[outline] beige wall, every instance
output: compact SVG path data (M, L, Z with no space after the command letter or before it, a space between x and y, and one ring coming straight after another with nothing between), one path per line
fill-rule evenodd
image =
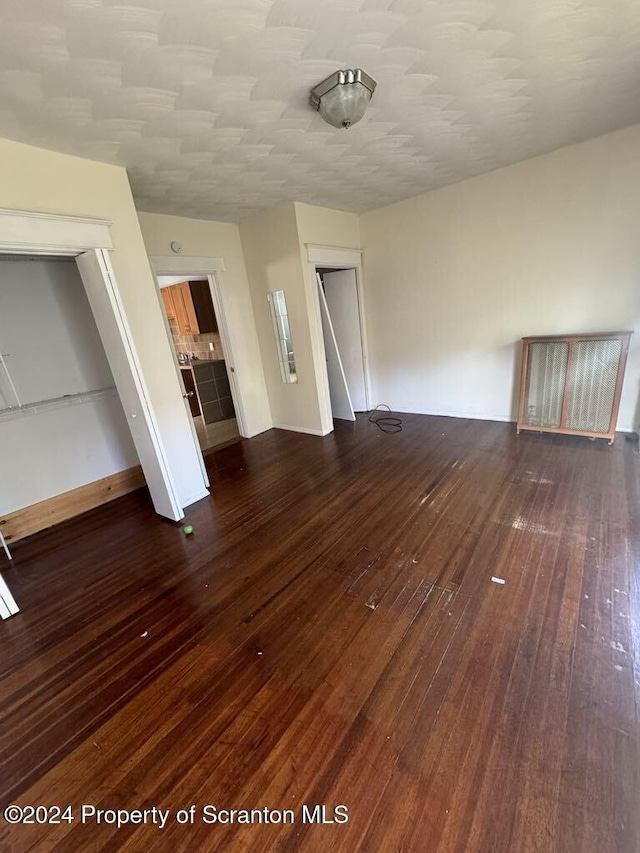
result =
M299 238L302 245L309 244L329 247L360 248L360 230L359 217L355 214L337 210L319 207L296 201L295 206Z
M225 269L219 278L232 347L232 361L245 415L247 437L271 428L272 422L252 304L238 226L233 224L140 212L139 219L148 255L173 256L170 247L171 241L178 241L182 247L181 257L200 257L223 258Z
M327 414L328 391L314 269L307 261L306 244L355 248L359 247L359 229L357 215L326 209L296 202L283 204L263 211L243 221L239 226L250 285L274 426L326 435L334 426ZM298 377L298 383L288 384L282 383L267 296L269 291L285 289Z
M314 370L303 274L294 203L287 203L260 212L240 223L240 232L250 286L257 329L274 426L312 432L320 432L320 416ZM298 383L286 384L282 382L275 339L267 296L270 291L281 289L285 292L298 378Z
M308 262L307 248L309 245L336 248L360 249L360 234L359 219L357 215L341 211L313 206L305 203L295 202L298 237L304 280L306 307L308 314L313 373L318 398L319 416L319 428L322 433L326 433L333 429L322 328L317 288L315 264Z
M126 173L122 168L60 154L0 139L0 181L3 208L101 219L110 221L114 247L112 262L123 304L129 322L147 387L180 501L185 505L204 488L197 452L192 440L191 429L173 364L173 357L165 328L155 284L149 265Z
M634 329L640 322L640 125L577 146L573 146L361 216L368 336L374 403L387 403L395 410L514 420L520 337L527 335ZM619 419L620 429L634 428L640 367L638 335L633 339Z

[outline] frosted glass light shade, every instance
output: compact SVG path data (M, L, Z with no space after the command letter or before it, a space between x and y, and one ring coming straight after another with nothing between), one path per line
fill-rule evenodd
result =
M337 72L317 86L311 92L310 102L326 122L337 128L347 128L361 120L373 93L376 87L376 82L368 75L360 69Z

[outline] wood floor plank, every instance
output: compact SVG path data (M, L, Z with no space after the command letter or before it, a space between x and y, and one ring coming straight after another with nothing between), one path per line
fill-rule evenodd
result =
M83 803L102 809L168 809L167 826L83 823L13 826L0 818L1 850L256 851L427 851L635 853L639 844L640 765L638 704L640 625L640 457L632 444L533 434L517 436L509 425L403 414L403 432L384 435L363 416L322 438L274 430L207 456L212 496L188 509L193 536L154 515L143 489L16 544L6 577L22 610L0 626L0 804L70 804L77 816ZM295 811L294 824L204 824L198 811L193 824L179 825L174 814L189 805ZM302 805L348 806L347 823L302 823Z

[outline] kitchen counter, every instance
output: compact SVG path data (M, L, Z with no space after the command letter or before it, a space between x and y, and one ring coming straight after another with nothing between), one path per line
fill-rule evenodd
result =
M180 369L189 369L196 368L203 365L205 366L217 363L224 363L224 359L196 359L188 362L182 363L179 362Z

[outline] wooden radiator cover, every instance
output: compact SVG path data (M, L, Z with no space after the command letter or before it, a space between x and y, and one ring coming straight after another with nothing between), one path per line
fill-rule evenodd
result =
M606 438L613 444L631 331L530 337L523 338L522 364L517 431L528 430Z

